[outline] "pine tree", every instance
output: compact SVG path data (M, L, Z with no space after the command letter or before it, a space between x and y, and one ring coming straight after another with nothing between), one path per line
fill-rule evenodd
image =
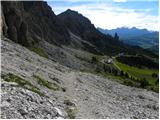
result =
M120 76L124 76L124 72L122 71L120 71Z
M140 85L143 89L144 88L149 85L149 82L144 78L140 80Z

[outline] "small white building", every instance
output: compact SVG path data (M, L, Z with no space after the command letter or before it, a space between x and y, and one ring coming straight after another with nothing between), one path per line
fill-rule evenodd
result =
M108 64L112 63L113 59L109 58L107 61Z
M108 64L112 63L113 59L111 58L107 59L103 61Z

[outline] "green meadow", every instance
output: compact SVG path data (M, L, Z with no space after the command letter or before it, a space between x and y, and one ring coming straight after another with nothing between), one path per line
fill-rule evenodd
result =
M154 89L156 88L157 90L158 86L158 82L157 84L156 82L158 78L156 77L152 77L152 74L155 73L158 75L159 75L159 71L156 69L148 69L146 68L142 69L135 67L127 65L117 61L118 60L114 60L114 64L118 69L123 71L127 73L128 73L129 76L131 77L131 76L137 79L141 79L145 78L149 83L149 89Z

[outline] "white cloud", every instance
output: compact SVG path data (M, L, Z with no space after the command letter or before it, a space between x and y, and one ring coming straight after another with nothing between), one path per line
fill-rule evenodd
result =
M127 0L112 0L115 2L127 2Z
M131 27L146 28L150 30L158 30L158 16L153 16L149 14L148 13L149 10L148 9L144 10L146 11L136 12L132 9L125 9L118 7L113 7L112 4L105 4L100 3L98 4L83 5L75 6L71 6L70 9L75 10L82 14L91 20L92 23L97 27L99 27L107 29L111 29L124 26ZM69 8L67 7L62 6L60 7L56 7L56 6L52 8L54 9L52 10L57 11L57 14Z

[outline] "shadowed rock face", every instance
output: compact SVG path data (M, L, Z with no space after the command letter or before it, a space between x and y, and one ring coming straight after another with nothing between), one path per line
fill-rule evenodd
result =
M94 32L96 31L94 26L95 25L91 24L90 20L86 18L82 15L75 11L73 11L69 9L68 10L64 12L57 16L65 23L65 24L72 32L73 33L81 37L84 37L85 32L92 32L90 31Z
M35 2L31 1L19 2L12 1L14 2L9 2L3 1L2 4L2 24L3 35L4 35L9 38L16 42L20 43L21 45L28 46L33 43L36 43L41 40L45 40L51 43L59 45L62 44L68 44L69 42L69 34L64 25L58 20L56 16L52 10L47 4L48 3L41 1Z
M111 53L113 53L112 49L116 47L120 52L124 46L120 41L116 40L111 36L109 35L105 35L99 32L91 22L90 20L77 12L69 9L68 10L58 15L58 18L60 18L70 31L76 35L81 37L83 39L91 43L97 47L101 52L102 53L106 54Z

